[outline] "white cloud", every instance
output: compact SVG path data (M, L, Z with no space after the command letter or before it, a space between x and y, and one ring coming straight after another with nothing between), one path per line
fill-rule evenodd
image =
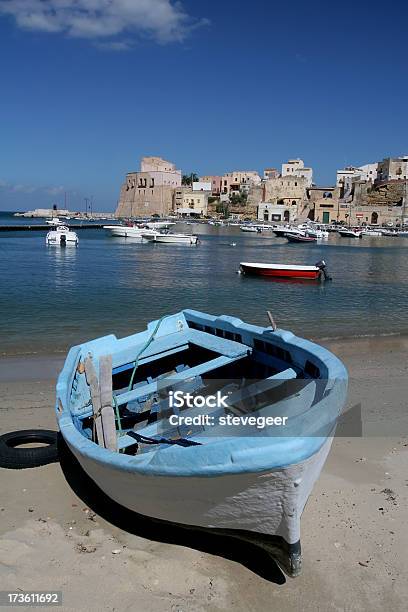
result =
M62 186L42 186L32 185L17 183L11 183L0 179L0 190L10 193L16 193L29 195L35 193L43 193L52 196L56 196L64 192L65 188Z
M109 39L123 35L131 36L142 35L149 35L159 42L163 43L183 40L189 32L201 25L208 23L205 19L199 20L192 18L185 12L180 3L169 0L0 0L0 14L13 16L19 28L65 34L72 37L85 38L97 41ZM115 50L123 50L130 47L129 41L111 40L98 45Z

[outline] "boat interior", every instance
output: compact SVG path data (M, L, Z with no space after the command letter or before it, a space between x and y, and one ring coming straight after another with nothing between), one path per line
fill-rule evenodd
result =
M176 315L160 330L160 321L150 324L148 330L127 338L124 347L113 335L116 345L109 356L111 366L106 380L102 380L102 362L106 358L108 342L101 339L81 346L72 380L69 402L74 425L87 438L95 441L95 408L86 368L86 354L99 367L102 395L107 392L114 410L118 451L129 454L148 452L158 447L138 442L132 435L134 431L148 439L160 439L162 445L178 439L197 439L201 436L224 435L215 426L210 429L203 424L170 426L168 418L172 413L193 416L204 413L240 415L251 414L272 416L285 414L302 415L330 393L327 369L323 360L284 338L285 334L295 338L292 334L248 325L229 317L208 317L194 311L183 311L182 317ZM179 409L169 405L169 391L189 393L194 397L214 395L219 391L227 400L228 407L214 408L187 406Z

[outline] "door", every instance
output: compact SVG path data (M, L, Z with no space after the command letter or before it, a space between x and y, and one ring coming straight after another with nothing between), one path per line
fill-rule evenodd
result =
M326 211L324 211L323 214L323 218L322 220L324 224L326 224L330 222L330 212Z

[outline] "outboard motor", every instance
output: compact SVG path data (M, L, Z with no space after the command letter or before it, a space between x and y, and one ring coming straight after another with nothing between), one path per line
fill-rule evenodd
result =
M320 272L319 276L320 280L329 281L333 278L329 276L326 269L326 264L324 260L321 260L314 265L319 268Z

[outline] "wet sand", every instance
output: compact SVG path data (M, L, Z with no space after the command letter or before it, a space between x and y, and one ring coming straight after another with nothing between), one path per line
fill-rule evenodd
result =
M92 483L76 482L66 465L55 464L28 470L0 470L0 590L63 590L63 610L131 610L162 611L219 610L350 611L405 610L408 593L408 512L408 339L401 337L324 342L348 365L350 375L349 414L359 415L361 405L363 437L337 437L323 471L304 512L302 522L303 574L295 579L286 579L262 551L248 545L236 545L227 540L160 526L151 521L118 514L114 517L108 503L93 502ZM53 357L7 358L0 360L0 432L28 428L56 428L53 411L55 374L62 360L59 353L56 365ZM348 430L346 417L343 433L356 433L354 423Z

